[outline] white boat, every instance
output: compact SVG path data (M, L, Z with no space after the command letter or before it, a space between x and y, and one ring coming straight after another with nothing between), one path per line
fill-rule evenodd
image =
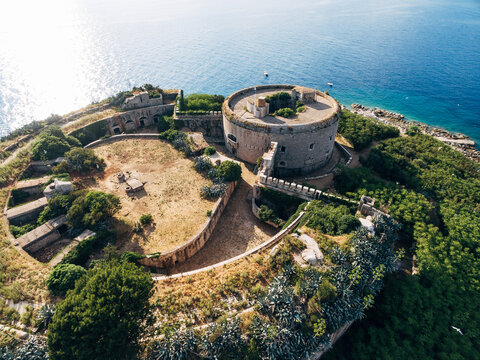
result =
M266 71L264 71L264 76L267 77L268 77L268 72Z
M333 85L333 83L329 83L331 82L327 83L328 86L332 87Z

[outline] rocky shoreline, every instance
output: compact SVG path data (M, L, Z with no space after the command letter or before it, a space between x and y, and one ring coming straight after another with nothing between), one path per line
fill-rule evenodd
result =
M362 105L353 103L349 110L357 114L372 118L389 125L397 127L404 135L412 126L416 126L421 133L432 136L459 151L469 158L480 163L480 151L476 149L474 141L466 135L459 133L454 133L438 127L431 126L427 124L415 121L406 120L404 115L378 108L369 108ZM343 105L341 109L347 109Z

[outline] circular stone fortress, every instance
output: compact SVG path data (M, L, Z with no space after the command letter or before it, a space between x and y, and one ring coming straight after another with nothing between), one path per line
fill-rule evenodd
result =
M338 124L340 108L338 104L334 99L322 92L309 88L292 85L265 85L243 89L236 92L226 99L223 105L223 122L225 142L227 149L239 158L250 163L255 163L269 148L272 142L278 143L274 165L278 176L296 176L311 172L322 167L330 160L333 151ZM277 110L290 108L291 117L283 117L290 114Z

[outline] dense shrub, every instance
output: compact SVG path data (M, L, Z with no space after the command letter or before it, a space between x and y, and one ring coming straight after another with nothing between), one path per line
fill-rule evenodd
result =
M286 107L287 108L283 108L276 110L273 114L273 115L288 118L294 115L295 113L295 111L290 108Z
M223 178L227 181L236 181L240 179L242 171L241 166L237 163L233 161L229 160L225 161L223 161L219 166L217 170L217 174L218 176Z
M73 264L77 265L84 266L94 249L101 248L106 245L107 239L113 235L108 232L104 231L100 231L98 234L82 241L75 247L62 259L61 264Z
M168 130L169 129L174 129L175 127L173 121L173 117L168 117L164 115L162 115L157 123L157 129L159 133L162 133Z
M269 111L270 113L274 113L278 110L284 108L291 108L293 111L292 106L292 99L290 94L286 92L279 92L277 93L276 93L266 97L266 102L270 103L269 104Z
M213 146L209 146L204 149L204 155L209 156L210 156L216 153L216 150Z
M385 125L373 119L363 116L355 114L347 110L342 110L338 128L338 132L350 142L356 150L361 150L369 145L374 140L381 140L399 136L399 130L392 126Z
M55 172L62 173L74 171L75 172L99 171L103 171L106 165L103 159L96 156L93 150L89 149L79 148L74 148L66 153L64 157L64 161L58 165L52 170Z
M152 223L153 219L153 218L151 214L142 214L139 220L142 225L148 225Z
M109 105L112 106L117 107L121 107L123 104L126 98L133 96L133 93L130 91L122 91L113 96L109 99Z
M40 133L32 148L31 155L33 160L50 160L61 156L73 147L81 147L82 145L79 140L72 136L65 136L59 126L51 126Z
M75 285L75 281L84 275L87 271L82 267L77 265L71 264L64 264L60 263L54 267L52 271L46 281L47 286L49 290L55 293L60 294L64 294L68 289L73 289Z
M182 133L176 129L170 128L169 129L159 134L159 138L162 139L172 142Z
M67 221L75 228L84 228L95 229L104 221L112 216L121 208L120 199L116 196L98 191L90 191L85 194L76 198L67 212Z
M274 210L265 205L261 205L258 212L259 219L265 222L269 221L275 224L275 225L279 225L283 222L282 221L276 214Z
M23 235L35 229L37 225L33 224L26 224L21 226L10 225L10 231L15 238L18 238Z
M353 216L348 208L344 205L333 206L325 204L320 201L313 200L307 208L307 214L308 220L306 225L311 228L330 235L339 235L351 232L360 226L359 220Z
M191 94L184 98L184 104L183 108L187 111L190 110L199 111L197 110L206 111L221 111L223 103L225 99L224 96L220 95L196 94Z

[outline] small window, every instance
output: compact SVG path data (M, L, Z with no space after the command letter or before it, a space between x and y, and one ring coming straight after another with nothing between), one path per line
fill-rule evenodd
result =
M284 153L285 151L286 153L286 147L285 146L281 146L280 152Z
M309 145L309 149L312 150L313 150L315 145L316 144L312 143Z
M279 164L279 166L285 167L286 166L286 162L284 161L280 161Z
M332 135L330 135L330 141L332 141Z
M228 134L227 138L228 136L228 140L229 139L234 142L238 142L237 141L236 137L232 134Z

